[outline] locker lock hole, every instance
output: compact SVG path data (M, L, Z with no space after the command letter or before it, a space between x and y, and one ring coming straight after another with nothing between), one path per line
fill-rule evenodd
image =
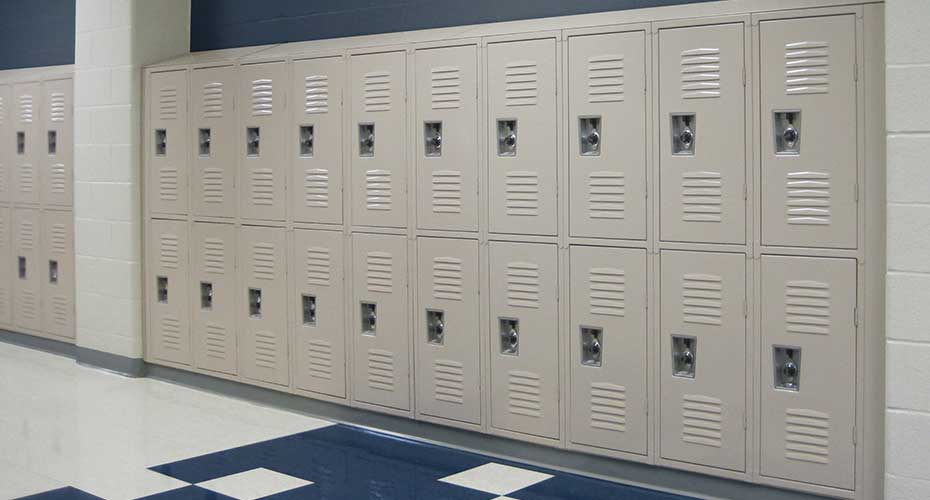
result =
M360 310L361 314L361 326L363 335L374 336L376 335L377 318L376 307L376 303L362 302Z
M424 122L424 134L425 156L430 157L438 157L442 155L442 121L437 122Z
M580 151L583 156L599 156L601 143L601 117L583 117L579 119L579 129Z
M313 295L304 294L301 296L302 312L302 323L306 326L316 326L317 322L317 306L316 297Z
M200 282L200 293L201 309L206 310L211 310L213 307L213 284L209 282Z
M778 389L799 392L801 371L801 349L796 347L773 346L775 388Z
M210 128L200 128L198 131L198 149L200 157L209 157L211 154L211 137L212 133Z
M696 140L696 116L693 114L675 114L671 116L672 148L672 154L677 155L694 155Z
M154 142L155 148L155 154L158 156L165 156L167 152L167 133L166 129L156 129Z
M436 345L444 345L444 312L437 310L426 310L426 319L428 343Z
M246 132L246 137L247 155L251 157L258 157L260 154L260 127L247 127Z
M299 153L301 157L313 157L314 141L314 127L310 125L299 126L299 132L298 136L299 142Z
M801 127L801 112L797 110L792 111L775 111L773 114L773 126L776 154L781 155L797 155L800 153Z
M696 369L696 347L697 339L693 337L683 336L672 336L672 349L673 375L677 377L694 378Z
M374 157L375 139L375 125L370 123L366 124L359 124L359 156L364 157Z
M49 130L47 133L47 149L48 155L53 156L57 155L57 130Z
M25 131L19 131L16 133L17 141L17 155L25 155Z
M497 122L498 152L498 156L516 156L517 146L517 120L507 120L499 119Z
M582 364L586 366L593 366L597 367L601 366L603 347L603 332L602 328L586 327L582 326L580 329L581 336L582 356Z
M168 303L168 278L164 276L158 276L156 282L157 280L157 299L159 303Z
M501 354L515 356L519 354L519 320L510 318L500 318L499 321L500 328L499 332L500 336L500 350Z
M249 288L248 293L249 314L251 318L260 319L262 316L262 293L261 289Z
M18 256L18 275L19 279L23 280L27 280L27 262L26 257L22 256Z
M59 280L59 266L57 260L49 260L48 266L49 272L49 283L53 285L57 285Z

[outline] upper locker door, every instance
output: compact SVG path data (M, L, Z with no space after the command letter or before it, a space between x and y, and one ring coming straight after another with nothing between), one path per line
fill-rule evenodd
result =
M16 137L13 131L12 123L11 110L13 106L12 93L12 88L7 85L0 85L0 204L8 204L11 200L11 178L13 167L14 154L16 143Z
M855 15L850 14L827 17L766 21L760 22L760 35L762 162L762 241L768 245L849 248L857 247L857 106L855 73L856 55Z
M44 106L43 111L44 136L41 140L42 158L43 158L41 199L46 206L71 207L73 198L73 86L72 79L66 79L46 81L43 85Z
M12 296L14 281L14 273L17 264L12 255L12 237L13 227L11 211L9 207L0 206L0 325L7 326L12 323Z
M187 365L191 365L191 348L188 293L189 267L188 224L182 221L152 220L149 227L148 254L148 326L147 337L150 356L156 360L168 361Z
M480 338L478 297L479 287L478 242L473 240L418 238L418 309L414 316L417 326L417 408L420 413L475 424L481 423L480 360Z
M407 238L403 236L354 234L353 239L353 288L354 304L350 304L350 316L353 320L354 352L354 387L353 396L355 400L401 410L411 410L409 367L410 360L407 289Z
M14 281L13 324L17 327L33 331L41 330L41 284L39 275L41 267L39 263L41 256L40 246L41 230L41 219L40 212L36 209L17 208L12 210L14 227L13 238L13 250L14 270L16 278Z
M189 135L192 144L191 159L192 170L191 189L192 210L195 215L233 218L236 214L237 132L235 107L236 79L236 67L227 66L191 70L191 111Z
M237 354L236 309L237 303L236 262L237 252L236 229L233 225L219 224L193 223L191 236L192 262L190 285L192 316L192 332L195 367L203 369L233 375L237 373Z
M188 213L188 117L187 113L188 75L186 69L166 72L154 73L150 75L148 111L149 157L148 198L151 213L183 215Z
M570 230L572 236L618 238L643 240L646 236L646 143L645 34L641 30L636 32L575 36L569 39L569 72L570 166L569 170L570 200Z
M558 258L556 245L541 244L490 242L490 287L491 405L492 426L499 429L556 439L560 436L560 400L558 318Z
M487 50L488 106L488 136L489 230L495 233L546 235L557 235L557 203L556 44L554 39L490 43Z
M857 281L855 259L762 256L762 352L761 471L763 475L851 490L855 488L856 338L855 314Z
M286 107L287 67L283 61L240 65L239 71L239 147L240 163L239 176L239 212L241 219L283 221L286 216L285 188L287 167L286 150Z
M288 143L293 165L291 172L291 198L292 214L295 221L339 224L343 223L343 130L342 113L345 64L343 56L316 59L300 60L293 63L292 86L293 104L290 108L291 128Z
M640 454L646 454L647 432L647 331L646 308L647 284L646 251L641 249L615 249L595 247L572 246L570 250L571 286L570 378L571 404L571 441L579 444Z
M746 257L742 254L698 252L661 251L660 390L660 452L662 458L737 471L745 471L746 445L744 422L746 416L746 322L745 311L746 289Z
M40 122L40 108L41 90L39 82L16 84L14 88L13 128L15 132L13 141L14 169L11 173L13 190L12 201L22 204L38 205L40 199L40 186L41 178L39 165L42 152L41 144L45 142L39 138Z
M417 144L415 151L417 170L417 200L418 228L439 230L478 231L478 163L477 126L477 48L473 45L466 46L416 50L416 100L417 118L416 122Z
M707 242L741 244L745 242L746 204L746 180L744 53L744 23L709 26L663 29L659 33L660 171L660 238L665 241Z
M75 289L73 212L44 211L42 224L43 258L38 267L40 274L39 278L42 284L42 330L55 336L70 339L75 337L75 308L74 299Z
M403 51L376 54L351 56L352 140L351 146L352 224L366 226L407 227L407 202L406 111L406 56Z
M298 229L293 232L293 251L291 263L293 288L291 292L294 356L295 387L302 389L341 398L346 398L346 337L344 299L344 253L343 234L335 231L311 231Z

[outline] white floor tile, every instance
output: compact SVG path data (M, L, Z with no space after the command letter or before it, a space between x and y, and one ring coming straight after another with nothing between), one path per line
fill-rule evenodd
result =
M472 469L440 479L443 482L499 495L506 495L553 477L552 475L537 472L494 463L489 463Z
M252 500L302 487L313 483L305 480L263 468L259 468L199 483L198 486L215 492L241 500Z

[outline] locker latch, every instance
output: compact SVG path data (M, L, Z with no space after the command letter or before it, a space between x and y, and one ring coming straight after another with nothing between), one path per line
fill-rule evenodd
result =
M301 157L313 157L314 141L314 127L311 125L304 125L299 127L299 149Z
M154 142L155 150L155 154L158 156L165 156L167 151L167 133L166 129L155 129L155 138Z
M428 343L438 345L444 345L444 312L437 310L428 310L426 312L426 319Z
M213 307L213 284L209 282L200 282L200 293L201 309L207 310L211 310Z
M801 370L801 349L797 347L777 346L773 346L774 374L775 388L784 390L795 391L799 391Z
M500 119L497 121L498 143L498 156L516 156L517 142L517 120L506 120Z
M27 280L27 262L26 257L22 256L18 256L18 275L19 279L23 280Z
M58 284L59 278L59 268L57 260L49 260L48 269L49 267L49 283L53 285Z
M518 355L519 351L519 320L510 318L499 318L500 330L500 350L501 354L510 355Z
M425 155L429 157L439 157L442 153L442 121L438 121L434 122L424 122L424 133Z
M375 126L372 122L367 124L359 124L359 156L364 157L374 157L375 139Z
M211 147L212 133L210 128L200 128L198 132L198 143L199 155L203 157L209 157L211 154Z
M580 331L581 335L582 359L582 364L586 366L601 366L602 353L603 333L602 328L588 327L581 326Z
M361 302L361 321L362 333L363 335L374 336L376 335L377 318L376 308L376 304L368 302Z
M47 148L49 156L53 156L57 155L57 130L48 130L47 135Z
M256 157L260 155L260 143L261 139L260 134L260 127L247 127L246 134L247 156Z
M156 282L157 280L157 299L159 303L168 303L168 278L164 276L158 276Z
M694 378L696 367L696 345L697 339L694 337L672 335L672 341L673 375L677 377Z
M773 112L773 128L776 154L783 155L797 155L800 151L800 141L801 113L798 109L791 111L777 111Z
M16 133L17 141L17 155L25 155L25 131L19 131Z
M301 296L302 312L302 321L304 326L316 326L317 320L317 307L316 298L314 295L304 294Z
M672 154L677 155L694 155L696 139L696 116L693 114L674 114L671 116L672 124L671 128L672 134Z
M601 135L601 117L583 117L579 119L579 129L580 151L583 156L596 156L600 155Z
M248 293L249 314L251 318L260 319L262 315L262 293L261 289L253 288L249 288Z

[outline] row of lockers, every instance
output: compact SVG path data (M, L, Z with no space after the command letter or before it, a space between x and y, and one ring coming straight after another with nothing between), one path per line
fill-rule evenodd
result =
M74 304L75 277L74 270L73 215L70 211L59 211L24 208L0 207L0 305L0 326L26 333L42 335L68 341L74 338L75 319Z
M73 200L73 109L71 77L11 84L0 84L0 204L14 203L19 206L45 206L58 209L71 207Z
M467 45L339 56L186 69L153 69L149 76L147 142L149 207L151 214L237 217L247 221L292 221L475 232L479 229L480 169L486 157L488 231L497 234L558 235L558 196L568 196L570 236L643 240L647 238L647 186L654 182L650 162L655 164L658 233L663 241L741 244L747 242L747 208L751 194L750 114L760 123L758 188L763 245L857 248L858 205L856 35L854 14L760 22L758 51L748 51L748 26L742 22L660 29L655 39L640 31L569 36L563 58L555 37ZM567 178L560 188L558 171L561 128L568 148ZM565 71L565 122L559 127L559 71ZM760 81L746 84L751 60L759 67ZM760 110L749 112L753 86L759 87ZM408 220L408 204L414 203L416 220Z
M338 232L152 219L147 247L148 356L151 360L265 384L453 422L472 424L555 444L561 438L590 452L646 455L649 429L658 427L657 455L663 459L740 472L747 471L748 432L760 438L762 475L846 489L854 489L857 267L855 259L764 255L754 281L753 261L744 254L663 250L655 260L656 273L650 274L646 250L572 245L567 251L567 276L559 271L559 250L555 244L491 241L485 251L477 240ZM758 346L750 346L751 317L761 318ZM761 397L761 413L750 418L751 394ZM752 282L761 283L761 302L753 306ZM761 357L760 372L748 378L754 357ZM560 317L560 301L568 301L568 321ZM658 412L649 416L650 397ZM658 303L650 307L652 286Z

